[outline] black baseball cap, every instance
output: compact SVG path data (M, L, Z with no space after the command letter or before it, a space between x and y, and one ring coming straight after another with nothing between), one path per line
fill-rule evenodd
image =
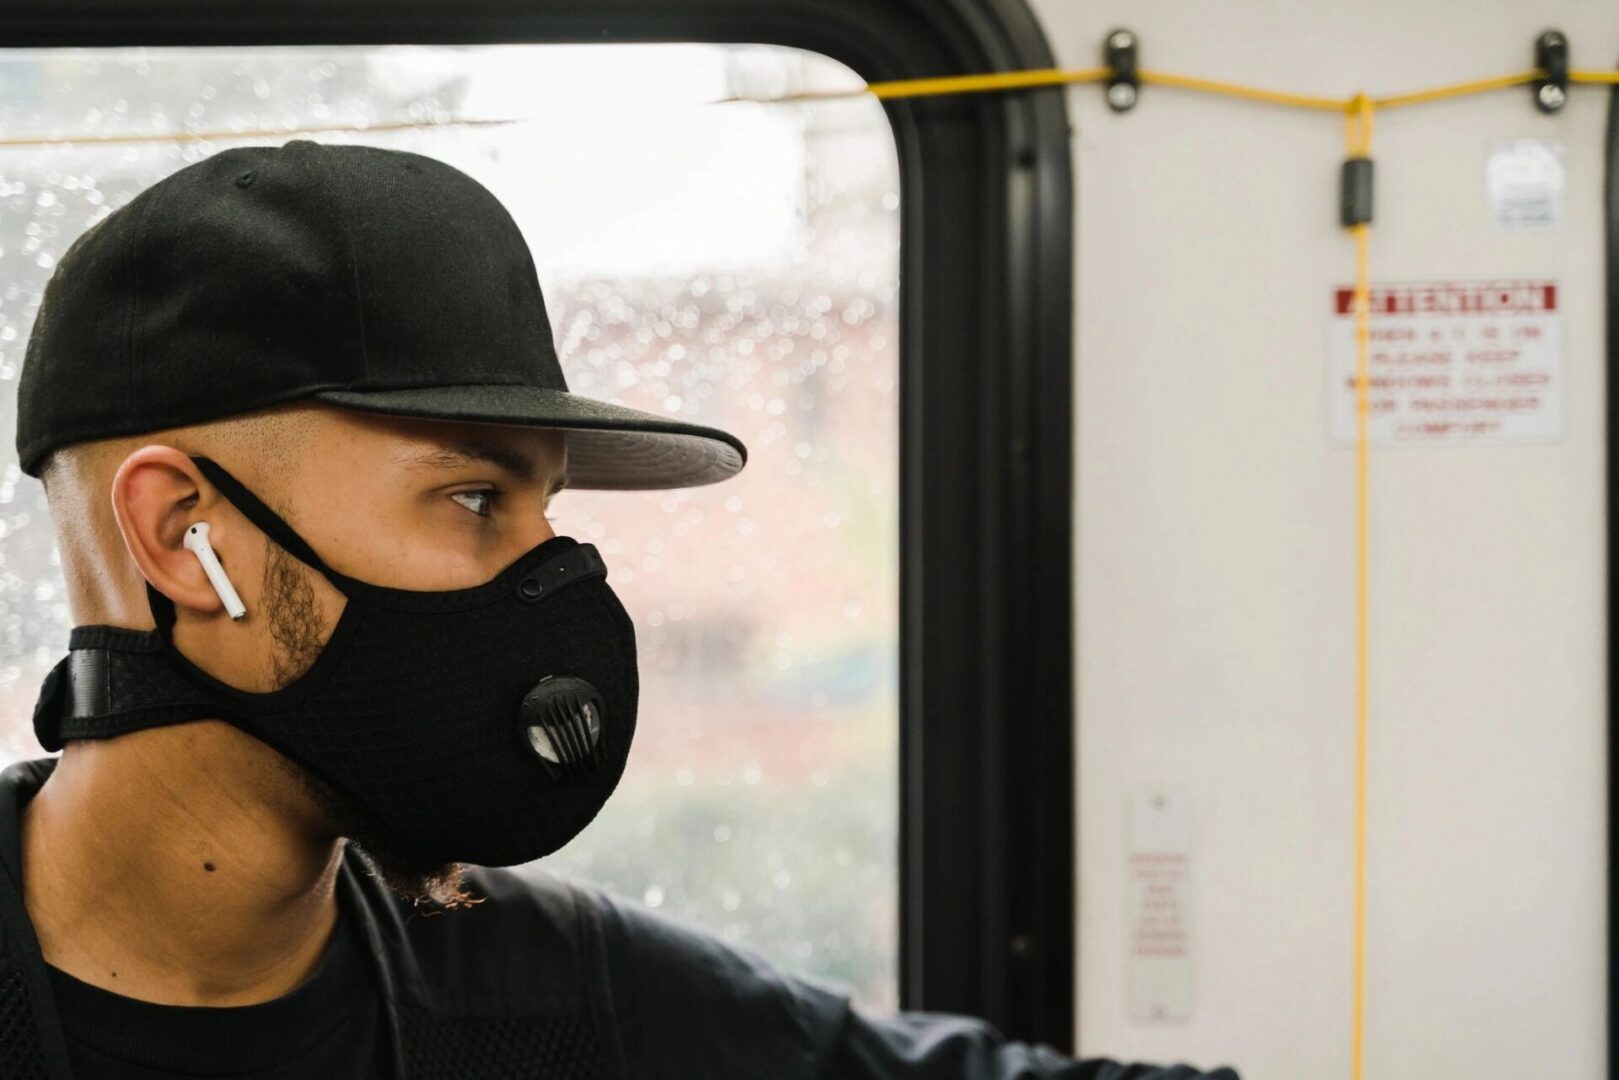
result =
M50 451L72 443L199 423L304 398L377 414L565 429L570 488L647 489L693 486L722 480L742 469L747 452L740 439L724 431L569 393L563 377L531 252L509 212L482 183L447 163L409 151L295 139L280 145L229 148L178 170L145 190L74 239L48 281L27 346L18 389L17 450L22 471L37 477Z

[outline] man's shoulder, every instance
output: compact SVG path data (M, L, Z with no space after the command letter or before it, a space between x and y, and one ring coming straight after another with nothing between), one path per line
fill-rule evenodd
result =
M684 919L668 916L590 885L532 866L515 869L471 868L465 876L467 890L480 900L472 906L429 914L390 895L388 916L422 993L431 993L433 984L447 978L461 995L544 1005L574 995L595 996L610 1014L634 1076L815 1076L844 1024L849 1000L839 987L779 969L751 950Z
M664 1064L645 1075L685 1076L677 1063L696 1046L702 1049L701 1075L815 1077L839 1036L849 1012L849 999L843 987L782 969L750 949L690 922L590 888L587 892L598 910L614 1002L627 1057L633 1062Z
M594 921L580 890L543 872L468 868L464 881L473 903L449 909L411 903L393 894L370 870L364 858L351 851L344 859L340 887L379 954L387 977L403 1002L438 1012L454 1013L491 1011L510 1015L573 1013L601 1005L605 978Z

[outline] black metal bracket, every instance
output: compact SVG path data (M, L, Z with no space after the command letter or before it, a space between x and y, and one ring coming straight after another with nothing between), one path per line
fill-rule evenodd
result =
M1104 43L1104 60L1110 71L1106 88L1106 101L1115 112L1126 112L1133 108L1139 98L1140 81L1137 63L1137 51L1138 39L1134 32L1120 28L1108 33Z
M1544 73L1544 77L1536 80L1532 85L1535 107L1544 114L1551 115L1561 111L1568 99L1569 77L1569 45L1567 37L1558 30L1546 30L1535 40L1535 66Z

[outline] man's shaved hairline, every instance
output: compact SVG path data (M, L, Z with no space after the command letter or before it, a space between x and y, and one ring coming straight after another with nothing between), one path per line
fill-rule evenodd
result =
M111 504L111 482L125 459L141 447L155 444L172 446L187 453L221 458L234 473L246 461L256 462L252 483L268 502L286 512L289 508L283 489L296 474L301 453L323 415L322 406L301 402L189 426L73 444L55 450L45 461L40 474L62 552L64 573L72 566L111 577L116 568L109 563L127 557Z
M307 440L319 418L318 406L301 403L292 407L283 406L189 426L73 444L57 449L47 457L40 474L49 501L56 498L61 488L74 484L94 483L102 494L109 492L112 479L122 462L137 449L151 444L170 445L189 454L211 456L226 454L269 463L273 467L263 472L268 479L284 471Z

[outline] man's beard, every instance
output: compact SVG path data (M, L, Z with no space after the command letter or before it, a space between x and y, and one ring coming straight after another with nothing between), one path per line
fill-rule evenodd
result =
M306 768L282 756L288 768L314 800L337 833L347 838L376 876L395 894L413 903L453 908L479 902L464 890L462 876L466 867L458 862L425 864L391 846L360 804ZM284 688L309 669L323 649L324 641L316 595L302 564L274 543L268 543L262 598L273 642L271 661L274 689Z

